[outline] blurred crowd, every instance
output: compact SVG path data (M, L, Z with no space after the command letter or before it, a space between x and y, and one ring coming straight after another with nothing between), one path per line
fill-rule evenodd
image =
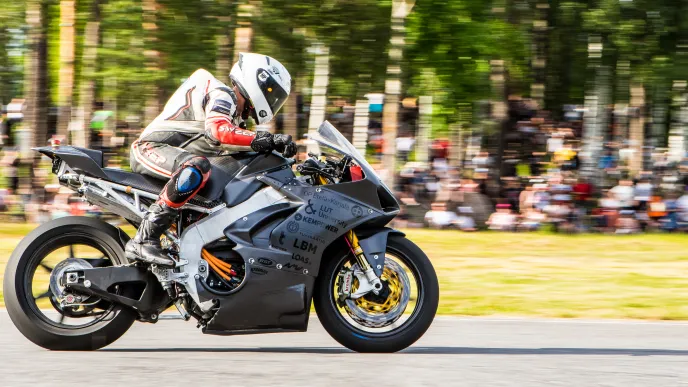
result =
M608 132L596 164L586 169L580 156L583 130L582 108L568 106L562 121L556 121L529 105L529 101L520 101L511 105L501 140L479 134L468 138L459 147L447 138L430 139L427 162L415 162L418 144L412 125L403 125L395 144L398 160L394 189L403 210L395 222L395 227L417 227L448 228L470 231L488 230L511 231L549 230L568 233L593 232L626 234L650 231L688 231L688 158L673 162L666 149L650 147L643 157L643 170L634 174L629 166L633 151L628 141L615 136L624 120L615 120L611 112ZM0 165L3 183L0 190L0 217L13 221L41 222L68 215L108 216L99 208L84 202L76 193L55 183L48 164L32 169L21 163L17 151L8 147L1 150ZM367 156L383 176L381 125L371 118ZM127 145L136 135L126 131L120 145L103 149L108 155L109 167L127 167ZM336 113L329 117L350 138L352 114ZM305 147L302 143L300 156L305 157Z
M397 221L397 227L418 227L449 228L470 231L482 230L517 231L548 230L567 233L590 232L625 234L652 231L678 232L688 230L688 158L672 162L666 149L648 149L643 161L644 170L632 174L629 164L633 151L628 140L620 141L612 134L619 131L619 121L610 120L609 136L603 143L603 151L596 164L585 170L580 158L583 124L581 110L571 107L563 122L556 122L547 118L546 113L534 111L513 121L507 133L501 167L497 163L495 155L483 150L463 158L458 165L449 166L445 140L433 140L431 157L428 163L407 162L397 175L395 190L402 205L402 213Z

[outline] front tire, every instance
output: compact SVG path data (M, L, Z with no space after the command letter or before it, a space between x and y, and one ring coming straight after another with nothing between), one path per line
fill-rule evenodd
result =
M96 320L91 324L80 327L71 328L60 323L51 322L39 308L32 290L33 276L45 257L60 248L70 245L70 256L74 244L90 246L102 252L104 265L121 265L126 263L119 230L112 226L99 220L83 217L65 217L43 224L27 235L19 244L12 254L6 268L3 289L7 311L13 323L23 335L37 345L50 350L94 350L109 345L123 335L136 319L136 314L131 310L113 305L102 321Z
M396 328L387 327L378 333L375 329L365 330L355 324L345 317L336 300L336 282L341 269L345 266L347 261L352 261L351 254L347 251L338 259L330 259L321 270L316 283L314 298L314 305L319 319L323 326L330 335L341 344L350 349L359 352L387 353L396 352L406 348L414 343L424 334L431 324L437 311L439 299L439 289L437 277L430 261L423 251L411 241L400 235L389 235L386 253L388 257L395 256L406 266L418 285L418 291L416 296L414 310L408 315L400 326Z

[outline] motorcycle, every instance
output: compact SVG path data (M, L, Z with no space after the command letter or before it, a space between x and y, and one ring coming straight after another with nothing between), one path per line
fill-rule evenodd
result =
M126 261L123 249L129 237L123 230L98 219L86 217L64 217L43 224L26 236L14 251L5 270L4 293L8 315L22 334L36 344L50 350L93 350L109 345L123 335L135 321L154 323L170 316L188 320L193 317L204 334L225 335L307 331L312 302L321 324L335 340L357 352L396 352L416 342L432 324L438 305L439 291L437 276L427 256L401 232L384 226L399 213L399 204L362 155L327 120L309 138L320 154L312 154L300 165L275 153L241 153L208 158L212 166L211 178L198 196L183 207L177 221L160 240L176 264L173 268ZM69 146L49 146L35 149L52 159L52 169L61 184L78 192L85 200L119 216L137 227L148 207L156 200L165 182L145 176L103 166L103 154L98 151ZM173 305L180 315L160 314Z

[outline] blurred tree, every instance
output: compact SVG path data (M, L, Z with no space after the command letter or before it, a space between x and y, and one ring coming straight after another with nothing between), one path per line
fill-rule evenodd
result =
M21 47L18 46L19 37L21 36L19 28L23 25L25 2L12 2L3 6L3 10L0 14L0 86L0 106L4 103L8 103L12 98L20 95L21 87L21 67L17 60L22 57L19 55Z
M383 133L383 156L382 161L387 171L386 182L390 187L394 187L394 181L396 173L396 161L397 157L396 146L396 140L398 135L399 99L402 92L401 73L401 67L406 37L406 28L405 23L407 17L415 5L415 0L393 0L391 12L391 26L392 30L390 40L385 88L385 97L383 111L382 129Z
M237 17L236 12L236 2L228 0L220 0L218 10L217 16L218 29L216 33L216 43L217 49L215 71L215 77L225 83L229 84L229 75L232 65L234 41L233 38L235 34Z
M85 29L84 45L82 59L82 67L80 84L79 103L77 110L77 126L79 130L75 134L73 141L77 146L89 147L90 131L90 122L94 107L95 99L95 74L97 62L97 51L100 40L101 31L100 26L101 15L100 4L101 0L92 0L87 23Z
M142 0L144 41L144 56L146 60L146 71L156 73L162 72L164 67L161 55L160 46L160 42L158 38L158 20L159 6L157 0ZM148 85L146 92L146 98L144 114L144 123L148 124L159 114L161 94L159 86L159 81L163 79L159 77L159 80L155 80Z
M69 143L69 134L68 130L71 117L73 96L74 80L75 40L75 21L76 6L74 0L61 0L59 6L60 13L59 20L59 66L58 95L57 104L58 108L57 127L57 133Z
M30 147L45 146L48 135L47 120L48 107L47 78L47 62L46 57L47 51L46 30L47 26L46 7L46 2L39 0L27 0L25 9L26 17L26 51L24 57L24 96L26 100L25 113L22 132L20 136L20 149L22 157L26 160L38 160L40 156L30 151Z
M495 17L493 7L499 12L500 8L490 2L445 0L432 2L418 2L409 18L409 45L407 49L409 72L412 76L412 86L408 92L417 95L430 93L437 94L439 98L433 98L439 108L434 110L434 115L441 116L445 129L449 123L458 122L457 105L463 102L473 102L491 97L490 72L490 59L503 60L511 92L520 93L529 89L528 68L528 36L522 33L520 27L511 24L501 17ZM421 71L425 68L432 68L440 85L438 90L426 90Z

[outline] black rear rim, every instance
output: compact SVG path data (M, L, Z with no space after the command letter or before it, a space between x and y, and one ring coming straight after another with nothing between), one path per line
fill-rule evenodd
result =
M356 262L351 253L341 257L335 267L336 268L331 274L328 284L330 305L334 310L337 317L345 326L357 335L373 338L384 338L396 335L409 328L418 317L424 305L424 290L423 279L417 265L411 258L401 251L389 245L387 248L385 260L387 263L391 259L398 263L402 263L407 275L410 274L416 287L415 295L411 294L411 300L414 301L412 313L406 313L400 318L389 325L379 328L363 326L352 319L344 308L337 301L336 296L338 292L338 273L344 268L350 266ZM374 299L377 297L370 293L367 297Z
M109 302L92 297L84 300L82 304L88 304L78 307L62 307L58 298L50 289L49 278L57 264L63 260L70 259L82 259L86 261L93 267L103 267L112 266L115 262L112 257L116 257L116 253L110 249L107 245L93 236L81 233L65 233L51 239L38 248L31 257L24 272L24 293L26 302L37 317L45 323L59 329L76 330L87 328L104 321L109 321L115 317L120 308Z

